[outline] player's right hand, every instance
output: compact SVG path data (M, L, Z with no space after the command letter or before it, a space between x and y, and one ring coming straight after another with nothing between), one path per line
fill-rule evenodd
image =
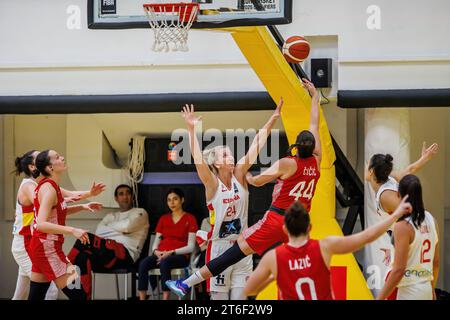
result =
M272 117L275 117L273 118L278 119L281 115L281 113L282 107L284 103L284 101L283 97L280 97L280 100L277 106L277 107L274 112Z
M438 153L438 145L437 143L433 143L432 145L427 148L426 146L426 142L423 142L421 156L426 159L431 159L434 155Z
M73 236L80 240L83 245L85 244L89 244L90 243L89 240L88 232L86 230L77 228L74 228L72 232Z
M190 106L187 104L183 107L182 114L182 115L185 120L185 121L189 128L194 128L196 124L202 120L202 117L196 117L194 113L194 106L192 103Z

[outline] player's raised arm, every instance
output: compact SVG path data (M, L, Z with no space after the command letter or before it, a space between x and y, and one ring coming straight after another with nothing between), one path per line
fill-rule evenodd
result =
M396 171L391 173L391 176L395 178L399 182L404 176L409 174L413 174L420 170L423 166L431 160L433 156L437 154L438 150L438 144L434 143L428 147L426 147L426 142L423 142L421 156L419 159L402 170Z
M320 168L321 159L322 155L320 135L319 133L320 111L320 97L318 92L313 83L309 81L304 77L302 80L304 86L308 91L312 98L311 105L310 124L309 131L314 135L315 141L315 148L313 153L318 161L318 165Z
M189 138L192 156L193 156L195 166L200 179L205 186L206 189L216 189L218 183L216 178L213 173L209 168L208 164L204 161L201 148L195 132L195 126L202 122L202 117L196 117L194 113L194 105L190 105L186 104L183 108L182 115L185 120L189 133Z
M288 173L292 169L288 162L294 161L287 158L282 158L274 163L270 168L266 170L262 173L258 175L254 176L250 173L246 173L246 179L249 184L256 187L260 187L277 179Z
M105 191L106 187L106 185L102 183L97 183L94 181L92 185L90 190L84 191L70 191L63 188L60 188L62 194L64 198L69 198L69 199L78 201L81 200L96 196Z
M236 166L234 173L237 179L240 181L244 180L246 174L250 168L255 162L260 152L263 148L266 143L269 136L274 125L279 118L281 114L281 109L284 102L282 97L281 97L276 109L265 125L258 132L251 144L248 151L244 157L239 160Z
M271 250L265 254L259 263L257 267L253 272L247 281L244 290L244 295L243 300L250 296L255 296L265 288L269 283L273 281L276 276L276 257L275 250Z
M406 202L407 196L405 196L402 200L400 204L391 216L363 231L353 235L343 237L333 236L325 238L320 241L321 248L327 256L335 254L345 254L355 252L367 244L374 241L387 231L391 225L404 215L412 212L412 207L410 203Z

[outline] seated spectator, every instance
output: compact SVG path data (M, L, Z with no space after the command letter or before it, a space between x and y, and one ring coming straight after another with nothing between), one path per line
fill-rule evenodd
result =
M147 293L149 282L149 277L148 273L150 269L159 268L161 273L161 281L164 300L168 300L170 296L170 291L165 284L166 280L171 280L171 269L188 267L189 263L190 254L194 251L196 243L195 235L198 228L196 220L192 214L184 212L182 206L184 202L184 196L183 191L177 188L173 188L168 191L166 197L168 206L171 212L163 215L159 220L156 229L156 236L152 248L153 254L141 261L139 268L139 279L138 284L139 296L141 300L147 299Z
M89 242L83 245L79 239L77 240L68 257L73 264L79 267L80 271L82 285L87 295L88 299L91 299L91 271L120 268L125 268L132 267L139 257L147 237L149 225L148 220L148 215L145 209L132 207L133 202L132 190L130 186L122 184L116 187L114 194L116 202L119 204L120 210L106 215L97 227L95 234L88 233L89 237Z

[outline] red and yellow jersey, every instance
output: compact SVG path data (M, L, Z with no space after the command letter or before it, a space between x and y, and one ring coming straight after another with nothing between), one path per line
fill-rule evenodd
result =
M25 236L31 236L31 226L33 222L34 218L34 204L26 205L21 205L17 198L16 202L15 221L13 227L13 234L19 234ZM24 184L31 183L37 186L37 183L33 180L29 178L24 178L21 183L18 190L20 191Z
M275 249L277 268L277 276L278 296L279 300L334 300L331 284L331 274L324 261L320 249L320 245L318 240L308 240L305 244L297 248L293 247L288 244L283 244Z

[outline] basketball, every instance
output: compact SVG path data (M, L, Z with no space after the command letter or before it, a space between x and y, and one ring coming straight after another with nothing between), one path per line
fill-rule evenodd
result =
M282 49L283 54L287 61L293 63L299 63L303 61L308 58L310 50L310 45L308 41L304 38L300 36L290 36L285 42Z

